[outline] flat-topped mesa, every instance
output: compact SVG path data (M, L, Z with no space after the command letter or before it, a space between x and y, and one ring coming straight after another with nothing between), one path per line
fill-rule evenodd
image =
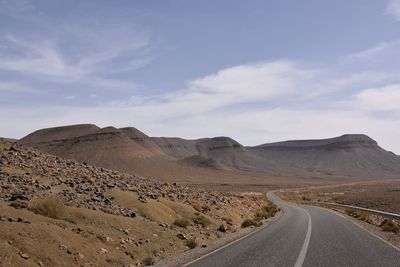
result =
M378 148L378 145L376 141L366 135L362 134L346 134L339 137L331 138L327 139L305 140L296 140L264 144L253 148L260 149L292 149L296 150L309 149L345 149L361 147L366 148Z
M208 150L208 151L225 149L236 148L242 148L243 146L239 143L231 138L227 137L216 137L208 139L198 143L197 146L200 152L201 151Z
M101 129L95 125L91 124L80 124L76 125L66 126L47 128L38 130L26 136L19 141L20 144L31 144L61 140L72 139L80 136L92 134L97 132Z

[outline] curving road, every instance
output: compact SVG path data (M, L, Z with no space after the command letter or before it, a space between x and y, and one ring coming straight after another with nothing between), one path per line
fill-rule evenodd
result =
M283 214L276 222L245 238L233 244L199 259L185 266L197 267L268 266L289 266L293 267L310 266L330 266L335 267L354 266L386 266L400 266L400 250L392 246L357 226L351 221L325 209L317 207L291 204L283 201L271 192L267 196L283 209Z

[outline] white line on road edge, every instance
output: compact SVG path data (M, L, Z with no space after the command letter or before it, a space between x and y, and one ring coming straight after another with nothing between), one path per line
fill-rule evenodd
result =
M334 210L329 209L325 208L319 207L320 208L328 211L349 221L355 225L356 226L365 231L369 234L385 243L386 244L390 246L399 252L400 252L400 248L391 243L378 235L369 230L365 228L361 225L354 221L350 218Z
M247 234L246 235L227 244L221 247L206 254L198 258L183 265L182 265L183 267L188 266L198 261L215 253L238 242L252 235L253 235L269 226L271 224L265 224L260 228ZM278 218L275 220L270 223L275 223L280 216L280 214L278 214Z
M307 253L310 240L311 236L312 228L312 224L311 217L308 211L300 207L295 207L302 210L306 213L306 214L308 218L308 226L306 235L302 248L295 264L294 267L302 267L303 264Z

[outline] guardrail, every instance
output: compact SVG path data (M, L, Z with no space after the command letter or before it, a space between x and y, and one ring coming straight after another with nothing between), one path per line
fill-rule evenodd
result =
M368 212L368 213L380 216L391 219L400 220L400 214L391 213L365 208L349 205L339 204L335 203L323 202L317 202L312 204L322 205L333 206L346 208L361 211Z

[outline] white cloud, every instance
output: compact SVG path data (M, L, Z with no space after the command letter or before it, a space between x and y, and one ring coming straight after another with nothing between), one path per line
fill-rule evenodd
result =
M397 20L400 21L400 1L398 0L390 0L386 8L386 14L391 16Z
M396 84L394 85L390 85L379 88L373 88L364 90L360 92L356 95L356 100L355 104L356 104L365 109L373 111L395 111L400 112L400 84Z
M23 108L16 109L0 108L0 112L8 115L3 118L2 125L8 126L1 130L1 135L16 137L39 128L80 123L94 123L100 126L135 126L151 135L178 136L188 138L223 135L231 136L246 145L251 145L288 139L332 137L346 133L365 133L376 139L383 147L400 153L400 144L395 137L400 135L400 116L391 116L383 119L370 113L376 111L386 111L399 112L400 85L393 85L361 90L348 99L345 106L339 106L341 100L324 99L327 94L351 88L355 84L360 84L377 81L374 73L356 73L338 78L326 75L326 70L316 70L295 62L278 60L269 62L242 65L221 70L216 73L188 82L187 89L153 96L136 96L126 101L111 101L106 105L91 107L54 107L48 106L28 111ZM379 82L383 82L385 77L380 77ZM316 105L322 96L322 103Z
M191 92L210 94L217 94L222 95L227 98L237 99L238 103L248 100L261 100L270 99L289 94L296 94L295 87L295 83L303 83L314 78L316 74L316 71L301 69L295 63L288 61L281 60L271 62L248 65L242 65L222 70L214 74L195 80L190 83Z

